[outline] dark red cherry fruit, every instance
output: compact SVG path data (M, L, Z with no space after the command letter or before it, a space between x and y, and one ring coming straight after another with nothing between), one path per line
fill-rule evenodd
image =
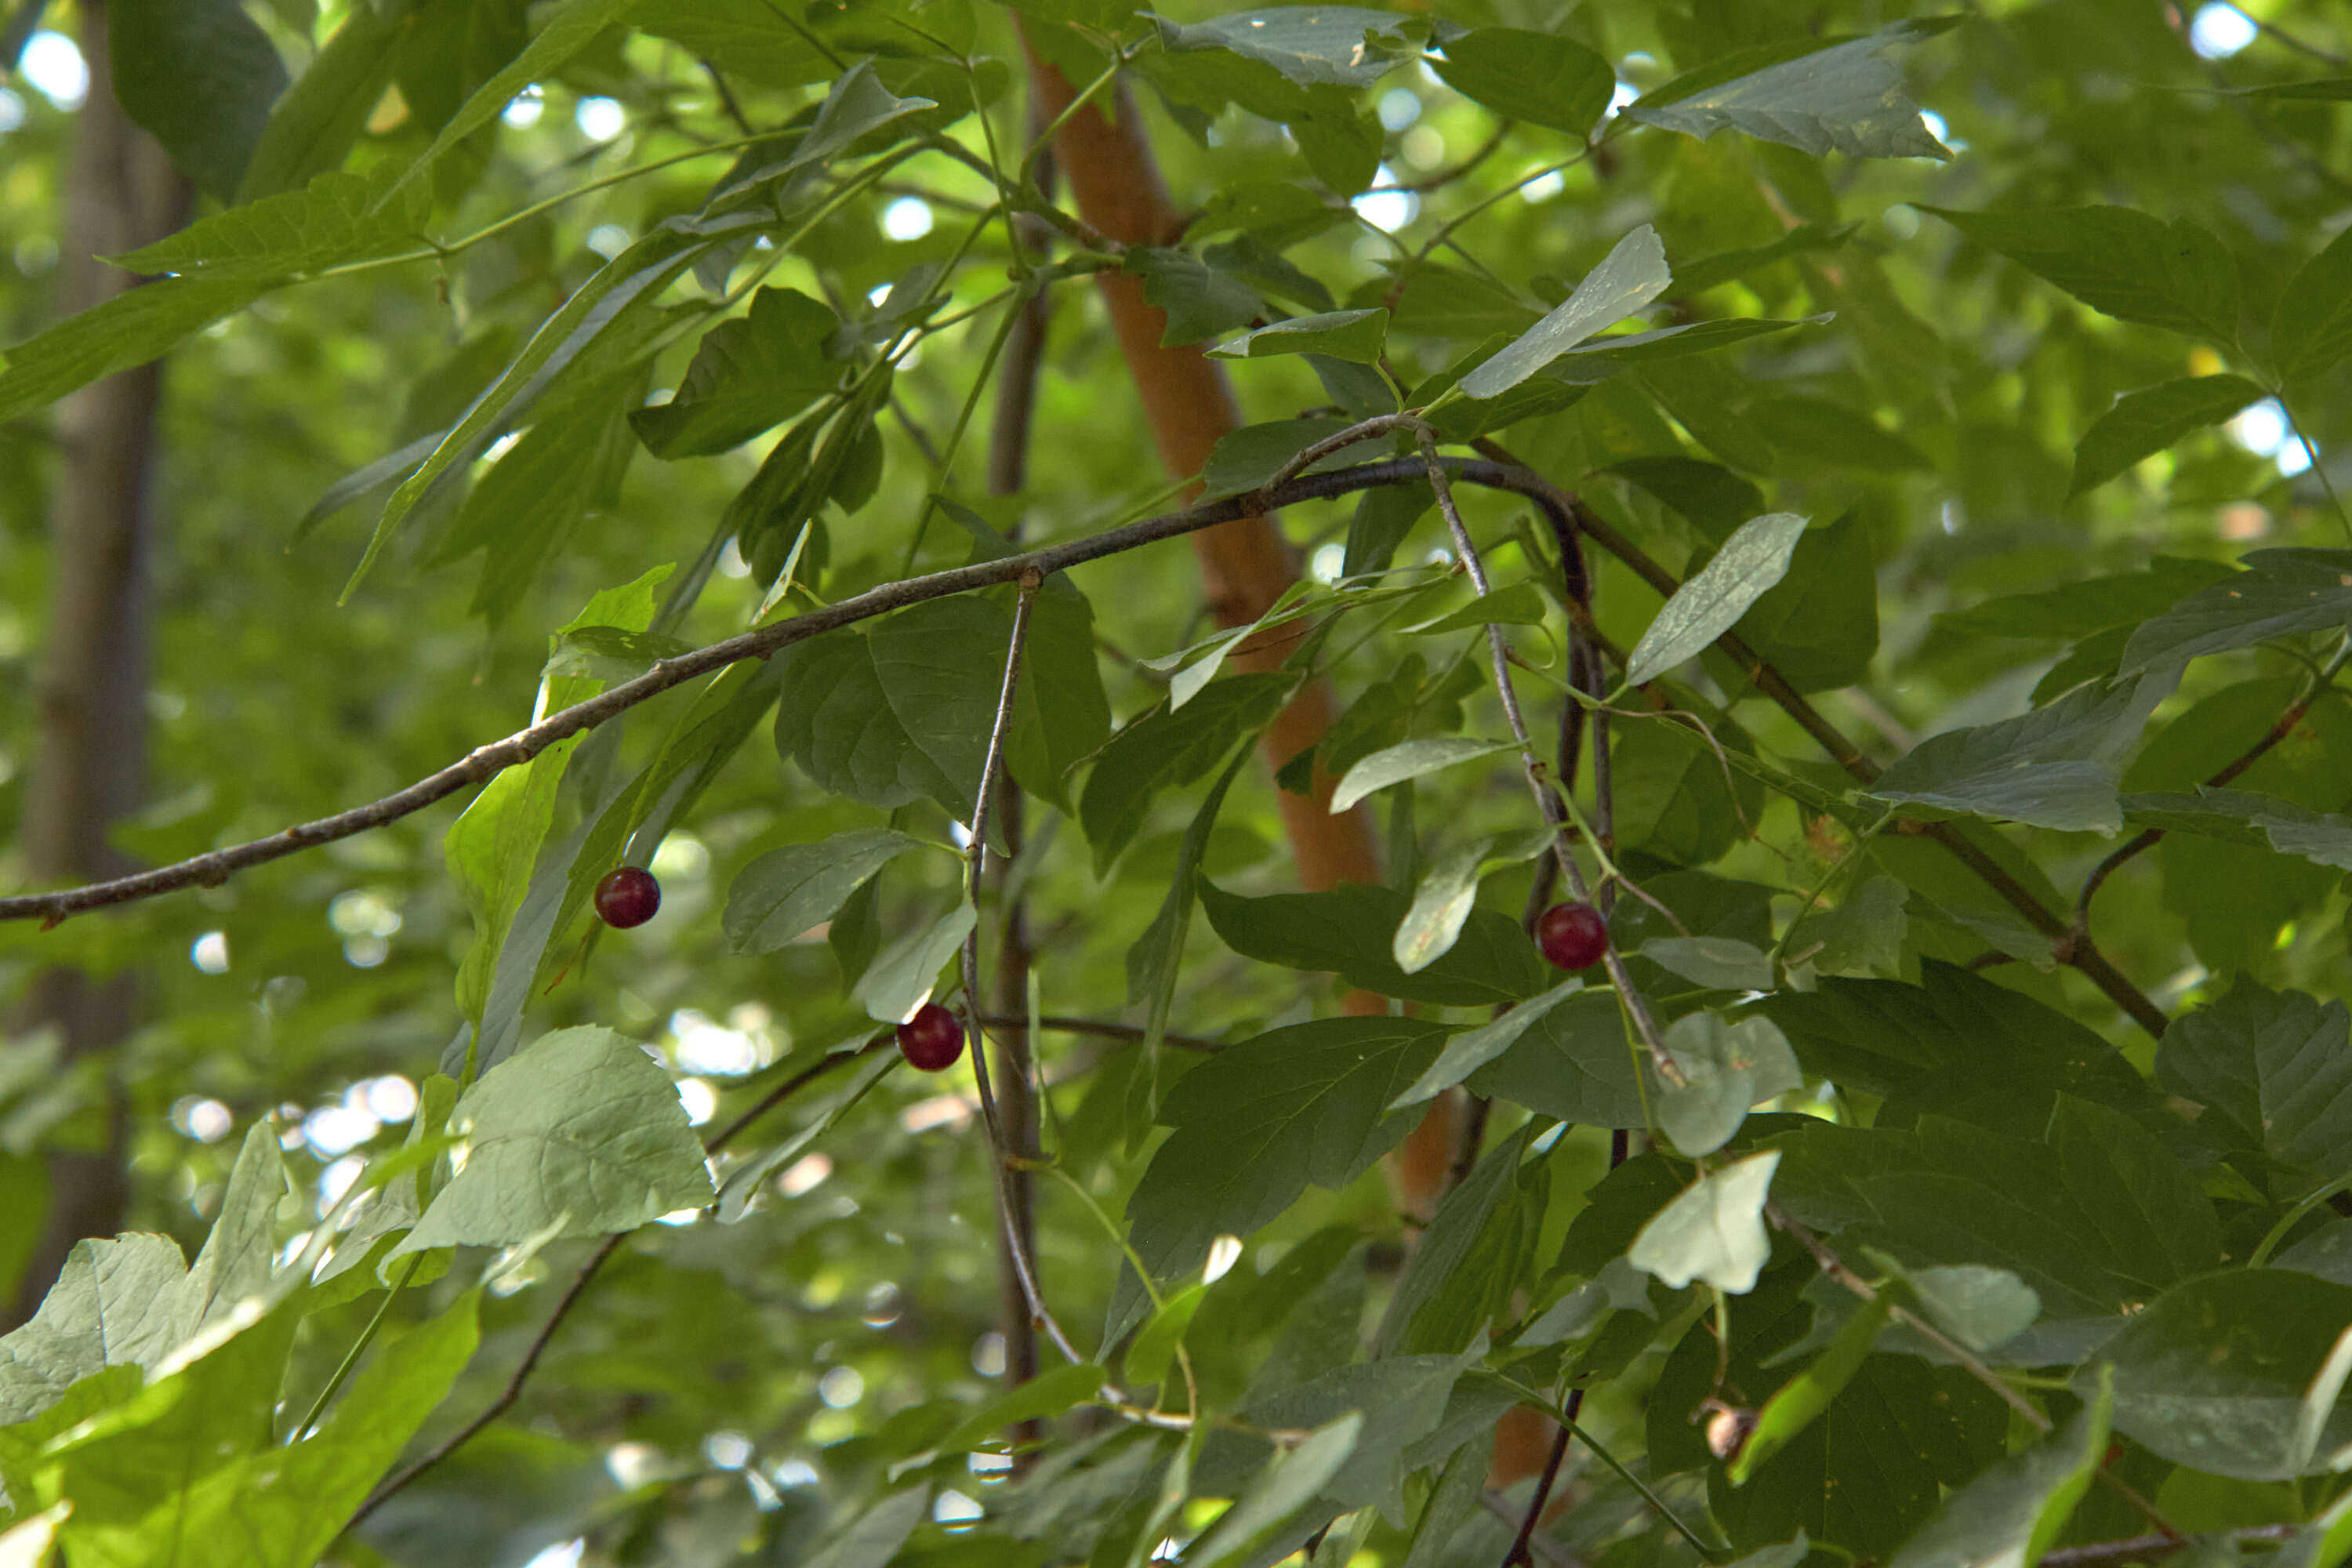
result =
M1546 960L1562 970L1580 971L1600 963L1607 951L1608 938L1606 922L1596 909L1585 902L1565 902L1553 905L1538 916L1534 933L1539 950Z
M660 889L655 877L644 868L625 866L608 872L598 883L593 893L593 905L599 917L611 927L625 929L644 924L655 915L660 904Z
M937 1004L926 1004L907 1022L897 1026L896 1036L898 1049L911 1066L924 1071L940 1071L950 1067L961 1056L964 1044L964 1030L953 1014Z

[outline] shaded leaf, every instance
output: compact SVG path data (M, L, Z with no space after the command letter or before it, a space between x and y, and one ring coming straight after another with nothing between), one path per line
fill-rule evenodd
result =
M1856 157L1923 156L1947 159L1951 153L1929 131L1906 89L1901 69L1885 57L1890 50L1921 41L1931 34L1915 23L1898 23L1867 37L1812 47L1790 59L1780 47L1730 57L1677 79L1637 100L1623 111L1628 119L1705 139L1727 127L1819 156L1836 151Z
M1544 993L1511 1007L1491 1022L1452 1037L1433 1066L1394 1101L1391 1110L1402 1110L1428 1100L1457 1083L1510 1048L1531 1027L1584 986L1581 978L1571 977Z
M1889 1568L1971 1568L1990 1563L2036 1563L2053 1542L2087 1490L2106 1451L2110 1415L2116 1405L2113 1379L2103 1367L2080 1413L2038 1446L1998 1463L1949 1496L1933 1517L1894 1557Z
M2281 295L2271 321L2271 353L2283 381L2304 378L2329 369L2352 350L2352 231L2342 232L2294 274Z
M1924 205L1919 209L1945 218L1972 240L2024 267L2096 310L2123 320L2231 342L2238 331L2239 289L2235 265L2214 235L2185 218L2168 225L2147 213L2114 206L2007 212L1966 212Z
M1097 871L1104 870L1136 837L1159 791L1196 781L1224 757L1236 738L1259 731L1277 713L1294 684L1288 677L1268 673L1234 676L1210 684L1181 710L1154 709L1113 735L1094 765L1079 804L1078 821L1094 847Z
M931 998L940 970L955 957L978 920L974 906L965 901L923 930L910 933L877 957L862 974L853 990L854 998L863 1004L869 1017L889 1026L908 1022Z
M1494 1059L1472 1071L1466 1080L1474 1093L1517 1103L1541 1115L1582 1125L1619 1128L1647 1127L1651 1110L1643 1097L1638 1047L1630 1039L1621 1006L1611 992L1572 995L1534 1021Z
M2078 444L2068 495L2070 500L2126 472L2143 458L2168 447L2194 431L2221 423L2263 395L2261 387L2241 376L2220 374L2182 379L2124 395L2093 424Z
M831 308L792 289L759 289L746 315L722 322L705 333L675 396L667 404L633 411L629 421L650 452L666 459L724 452L771 427L836 386L844 368L826 357L825 348L840 325Z
M1299 86L1333 85L1349 88L1368 87L1393 64L1381 47L1402 45L1395 30L1403 18L1391 12L1337 5L1294 5L1232 13L1192 26L1158 17L1161 38L1171 53L1219 48L1272 67Z
M1404 742L1367 755L1349 769L1335 789L1330 810L1335 814L1345 812L1382 789L1467 762L1515 750L1516 742L1490 742L1460 736L1442 736Z
M180 169L213 195L227 201L236 192L274 101L287 86L288 74L268 37L235 0L117 0L105 10L113 91L124 112L161 143Z
M1432 62L1438 75L1449 86L1502 117L1546 126L1582 139L1589 134L1607 107L1615 85L1613 69L1605 58L1581 45L1553 34L1512 27L1478 27L1445 41L1444 57Z
M1675 1020L1664 1036L1668 1053L1685 1075L1685 1084L1659 1086L1656 1103L1659 1126L1685 1157L1702 1157L1720 1148L1738 1131L1751 1106L1803 1087L1803 1075L1781 1031L1768 1018L1752 1016L1728 1025L1714 1012L1700 1012Z
M922 845L919 841L887 829L866 829L839 834L816 843L789 846L761 856L741 870L731 888L722 922L732 946L738 952L772 952L833 917L854 891L893 858Z
M1517 922L1491 910L1470 910L1457 942L1441 957L1412 974L1398 967L1391 954L1391 937L1408 910L1408 896L1391 889L1349 884L1324 893L1275 895L1254 899L1234 896L1203 880L1200 893L1212 924L1226 944L1245 956L1297 969L1335 973L1353 987L1402 999L1453 1005L1507 1004L1535 995L1555 976Z
M1271 323L1221 343L1207 352L1214 358L1253 359L1291 353L1314 353L1360 364L1376 364L1384 348L1389 313L1384 308L1321 312Z
M2079 689L2052 705L1999 722L1948 731L1922 742L1863 792L1876 798L2068 831L2116 832L2122 825L2117 758L2137 739L2146 710L2137 682Z
M2274 993L2241 975L2222 997L2179 1018L2160 1040L2155 1064L2158 1079L2167 1089L2201 1102L2224 1125L2231 1140L2312 1181L2327 1181L2352 1168L2352 1021L2342 1000L2322 1002L2298 992Z

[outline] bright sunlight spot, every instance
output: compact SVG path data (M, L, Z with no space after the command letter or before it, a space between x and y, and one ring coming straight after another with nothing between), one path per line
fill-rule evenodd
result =
M717 1093L709 1084L698 1078L689 1077L678 1079L676 1087L693 1125L699 1126L709 1121L717 1110Z
M1402 131L1412 125L1422 114L1423 105L1420 97L1408 88L1399 87L1391 89L1382 95L1379 101L1377 112L1381 122L1385 129L1392 132Z
M203 1143L215 1142L227 1134L233 1124L233 1114L228 1107L216 1100L197 1096L186 1096L174 1102L171 1113L172 1124L184 1136Z
M2291 477L2308 468L2308 458L2295 437L2282 406L2276 399L2263 399L2243 410L2228 423L2229 434L2247 451L2273 458L2282 475Z
M1004 1341L1000 1333L990 1331L980 1336L974 1342L971 1361L974 1371L983 1377L999 1377L1003 1374L1006 1363Z
M751 1440L740 1433L721 1430L706 1435L702 1447L705 1458L714 1468L726 1470L740 1470L748 1464L754 1451Z
M1328 584L1337 582L1344 567L1346 552L1344 543L1335 541L1324 542L1316 548L1309 560L1309 574L1314 581Z
M1522 199L1531 205L1539 205L1560 194L1566 184L1564 174L1555 168L1521 185L1518 191Z
M2235 5L2216 1L2199 7L2190 26L2190 43L2195 53L2206 59L2227 58L2244 49L2253 41L2258 30L2252 21Z
M1419 208L1419 197L1411 192L1384 191L1356 196L1351 205L1367 222L1382 230L1393 232L1412 222ZM1382 164L1378 168L1373 184L1377 186L1392 185L1398 177L1388 165Z
M924 237L933 227L933 213L929 203L918 196L907 195L893 200L884 210L880 223L887 237L895 241L910 241Z
M984 1511L976 1501L951 1489L941 1492L934 1504L932 1516L935 1521L946 1524L968 1524L982 1518Z
M333 1104L310 1111L302 1123L303 1140L317 1156L330 1159L338 1157L375 1136L382 1125L369 1111L341 1104Z
M511 100L503 111L501 117L507 125L520 129L535 124L545 111L542 91L536 84L526 87Z
M1231 1234L1221 1234L1213 1240L1202 1271L1203 1283L1213 1284L1228 1273L1243 1255L1243 1244L1239 1237Z
M575 109L574 121L582 132L595 141L607 141L618 136L626 127L626 113L618 100L607 97L591 96L581 99Z
M830 1408L844 1409L856 1405L864 1396L865 1384L861 1374L853 1368L845 1366L836 1366L826 1373L819 1381L818 1393L821 1401Z
M193 964L205 973L216 975L226 973L230 965L229 944L225 931L214 931L201 934L191 946L190 958Z
M26 105L21 96L7 89L0 89L0 134L14 131L22 125L26 117Z
M570 1541L546 1547L527 1561L524 1568L577 1568L583 1557L585 1546L584 1538L575 1538Z
M359 1102L372 1114L385 1123L405 1122L414 1117L419 1105L418 1090L413 1082L403 1075L393 1074L364 1080L346 1093L346 1103Z
M89 87L89 72L79 49L68 37L52 30L35 31L19 56L17 74L61 110L77 110L84 100Z
M777 1181L778 1191L786 1198L798 1198L814 1190L830 1177L835 1168L831 1157L820 1152L807 1154L786 1168Z

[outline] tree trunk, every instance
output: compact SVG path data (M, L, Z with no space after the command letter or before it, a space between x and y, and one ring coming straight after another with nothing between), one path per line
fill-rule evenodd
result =
M110 826L137 807L142 787L150 655L149 568L161 362L91 384L62 404L57 430L63 460L51 519L53 574L48 646L40 679L40 744L27 784L21 836L29 879L98 880L132 868L109 843ZM112 95L104 0L81 0L81 47L89 70L89 96L79 113L65 189L58 310L60 317L92 308L134 284L132 277L96 258L142 247L184 224L191 191L159 146L125 116ZM7 1313L12 1325L31 1316L77 1240L119 1230L127 1196L122 1098L111 1085L108 1146L98 1152L49 1152L50 1206ZM136 980L128 973L100 978L60 968L37 977L14 1024L21 1030L58 1029L68 1062L108 1049L128 1035L135 1018Z

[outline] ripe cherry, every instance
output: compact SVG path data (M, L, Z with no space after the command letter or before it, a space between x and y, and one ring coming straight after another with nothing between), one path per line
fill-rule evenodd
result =
M1538 918L1534 933L1540 952L1547 961L1562 970L1575 971L1586 969L1601 962L1608 948L1607 924L1597 910L1584 902L1562 902L1549 907Z
M649 871L640 867L624 866L608 872L596 885L593 900L597 915L609 926L623 929L632 928L648 921L658 910L661 895L657 881Z
M964 1047L964 1031L954 1015L938 1004L927 1003L908 1021L897 1026L896 1037L898 1049L911 1066L924 1071L940 1071L950 1067L960 1058Z

